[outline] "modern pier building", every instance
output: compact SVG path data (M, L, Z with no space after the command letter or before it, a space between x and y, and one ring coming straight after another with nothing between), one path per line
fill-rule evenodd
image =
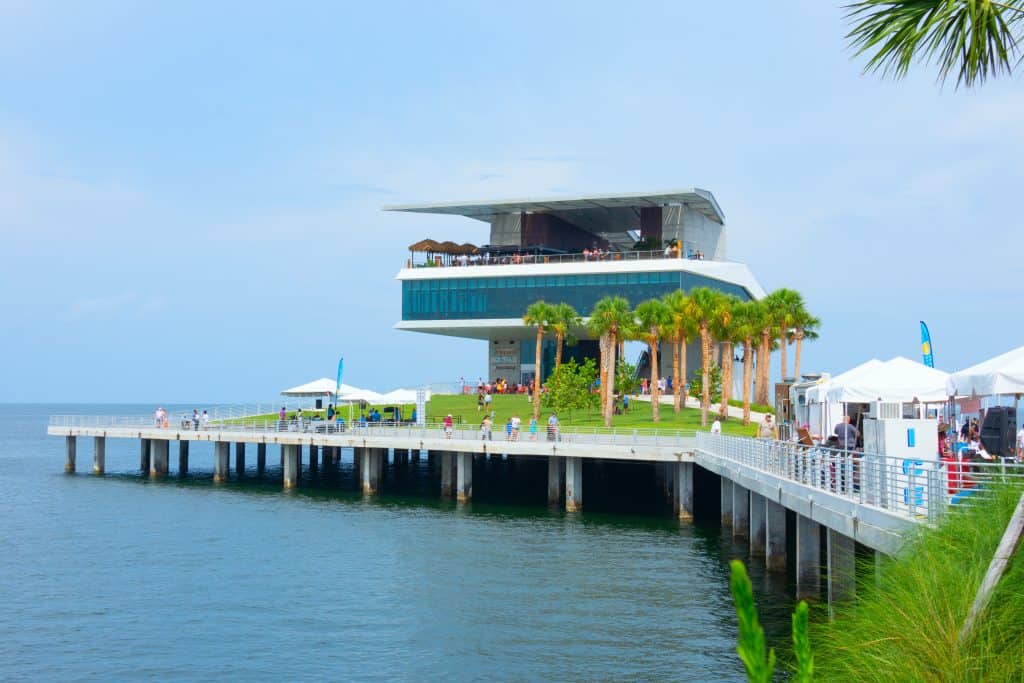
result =
M744 299L761 298L765 293L746 266L727 259L727 233L724 214L711 192L697 188L655 193L392 206L384 210L457 216L481 221L489 226L484 246L465 245L427 240L418 244L397 278L402 284L402 317L396 329L486 340L488 344L488 377L525 383L535 375L535 352L534 331L521 322L527 306L537 300L569 303L586 319L596 301L607 295L623 296L633 305L675 290L709 286ZM574 332L580 343L565 349L566 357L598 357L598 343L582 328ZM541 363L546 377L554 364L554 341L543 346ZM698 344L688 350L688 368L698 368Z

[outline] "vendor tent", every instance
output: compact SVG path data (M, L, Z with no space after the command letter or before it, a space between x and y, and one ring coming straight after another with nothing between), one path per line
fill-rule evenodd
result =
M837 383L841 383L849 381L859 375L883 364L880 360L873 358L840 374L825 380L821 381L818 385L807 390L806 395L806 403L822 403L826 401L826 395L829 388Z
M340 392L337 396L338 403L345 402L357 402L364 401L371 404L375 404L379 405L385 403L384 396L374 391L343 384Z
M391 405L400 405L415 404L417 399L416 396L416 390L406 389L397 389L382 395L382 402ZM430 400L431 391L426 391L426 400Z
M335 392L336 386L336 381L328 378L322 378L282 391L281 396L305 398L333 396Z
M1017 394L1024 393L1024 345L961 371L949 375L946 389L949 396L988 396L1004 394Z
M868 403L878 401L898 403L920 402L925 403L943 402L948 396L946 386L949 374L903 357L896 357L886 362L872 367L847 378L833 378L826 393L827 401L838 403Z

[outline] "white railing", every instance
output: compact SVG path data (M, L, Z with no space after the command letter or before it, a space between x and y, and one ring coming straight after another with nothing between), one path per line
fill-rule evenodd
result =
M211 421L207 426L193 424L188 418L169 422L167 429L179 431L214 431L238 433L266 433L289 432L336 435L355 434L386 437L390 436L423 439L444 439L498 442L512 441L555 442L609 446L670 448L687 452L693 450L695 433L691 430L558 426L550 430L546 424L538 424L536 432L531 433L527 425L523 424L518 433L508 434L504 424L496 425L487 433L476 425L453 425L449 434L441 424L420 425L411 423L345 421L329 422L318 419L289 420L269 419L228 418ZM147 429L162 428L151 416L56 415L50 417L49 425L53 427L76 428L126 428Z
M406 268L442 268L505 265L561 264L565 263L667 260L711 260L698 247L697 243L683 242L682 250L668 252L664 249L643 251L617 251L603 250L561 254L509 253L483 253L459 255L433 254L416 257L406 260Z
M871 505L924 521L934 521L951 505L966 505L984 495L997 483L1024 485L1024 466L1009 459L987 462L914 459L804 445L796 443L727 436L701 432L696 435L696 449L812 488L826 491L863 504Z

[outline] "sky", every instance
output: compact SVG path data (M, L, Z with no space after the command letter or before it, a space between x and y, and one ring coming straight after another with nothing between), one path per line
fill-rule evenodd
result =
M633 192L696 187L712 191L727 217L729 258L745 262L766 289L797 288L822 321L821 338L804 349L804 370L839 372L872 357L919 356L918 320L930 323L937 367L960 369L1022 344L1024 317L1018 313L1024 246L1021 215L1024 91L1015 77L967 90L940 84L925 65L898 83L867 74L846 46L842 3L518 2L68 3L0 1L0 401L217 402L270 399L285 387L335 373L338 356L345 356L346 382L379 390L479 376L487 367L483 342L395 331L401 304L396 276L411 243L425 237L484 243L488 226L466 218L381 212L381 206L409 202Z

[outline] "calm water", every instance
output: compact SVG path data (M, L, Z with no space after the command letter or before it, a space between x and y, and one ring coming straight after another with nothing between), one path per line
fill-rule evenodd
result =
M58 406L0 405L0 600L0 680L207 679L256 680L434 680L739 680L743 671L735 655L735 618L728 592L727 560L746 551L720 535L717 526L681 525L664 516L608 512L567 515L490 488L468 507L440 503L424 475L407 482L407 493L366 500L354 492L343 465L341 475L307 482L297 494L281 493L276 450L269 451L267 480L211 486L212 452L194 443L191 458L192 477L176 480L177 450L171 449L171 479L153 483L137 476L139 446L136 441L107 442L107 477L91 476L92 440L79 439L78 476L63 475L63 440L44 436L49 413L149 413L151 406ZM783 585L756 569L751 571L772 643L783 648L791 602Z

